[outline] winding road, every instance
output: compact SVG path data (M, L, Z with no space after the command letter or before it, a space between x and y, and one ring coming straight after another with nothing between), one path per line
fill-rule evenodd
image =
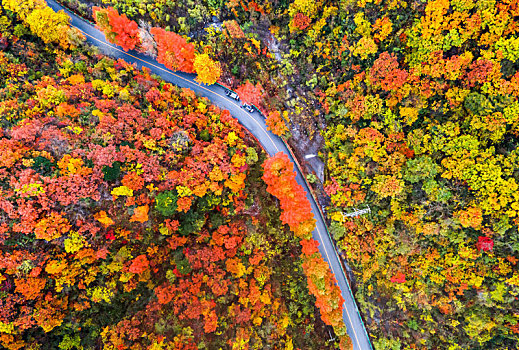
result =
M263 116L256 110L252 113L246 112L238 102L226 96L224 88L216 84L208 86L200 85L194 81L195 75L171 71L151 58L135 51L125 52L116 46L107 42L103 33L97 29L93 25L76 15L53 0L47 0L48 5L55 11L64 10L70 17L70 25L80 30L85 36L90 44L97 46L101 52L111 57L123 59L131 64L135 63L140 67L146 67L166 81L181 87L191 89L199 95L207 98L218 107L229 110L234 117L259 140L265 150L271 155L281 151L289 156L292 162L297 163L283 140L267 130ZM343 317L353 344L353 348L357 350L366 350L373 349L361 318L355 301L336 250L326 226L324 219L318 205L313 197L300 169L296 167L296 180L304 189L311 204L314 215L317 221L313 236L320 244L319 249L324 259L328 262L340 288L344 300Z

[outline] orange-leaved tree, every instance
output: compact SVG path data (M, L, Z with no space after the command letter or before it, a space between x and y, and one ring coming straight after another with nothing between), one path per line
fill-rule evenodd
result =
M280 112L278 111L273 111L268 114L266 121L267 129L269 130L276 135L280 136L285 134L288 130L288 129L282 116Z
M310 293L316 297L316 305L320 310L322 321L333 327L335 332L341 340L341 349L349 349L351 345L342 317L342 305L344 301L335 278L328 265L323 259L318 250L319 243L311 238L311 233L315 227L315 220L311 211L311 206L302 187L296 181L292 163L286 154L280 152L263 162L264 174L262 178L267 185L267 191L279 199L282 212L280 217L282 222L287 224L297 237L301 238L303 267L307 280Z
M157 59L158 62L173 70L178 70L189 73L195 72L193 66L195 58L195 48L193 43L188 43L186 39L179 35L173 32L167 31L161 28L155 27L150 30L150 32L156 41L158 54Z
M104 33L109 42L119 45L126 51L134 49L140 42L139 31L137 23L127 18L126 14L119 15L116 9L111 7L105 8L94 6L93 8L93 12L96 23Z
M259 82L255 85L248 80L243 84L236 89L236 93L240 96L240 98L243 102L250 105L254 105L259 108L262 104L262 103L265 92L262 86Z
M310 238L315 225L315 220L311 211L311 206L301 185L298 184L295 179L296 174L293 169L293 165L286 154L280 152L265 161L263 165L264 173L262 178L267 185L267 191L279 199L282 210L281 219L283 223L288 224L291 230L300 238Z
M329 267L320 254L318 250L319 243L312 239L301 239L302 250L303 270L307 278L309 290L316 298L316 306L320 308L321 319L327 324L333 327L336 334L340 338L341 349L351 349L351 341L348 335L342 316L342 307L344 300L335 278Z
M308 27L311 23L311 18L304 14L300 12L297 12L291 21L289 25L289 27L292 32L296 30L296 29L301 30L302 30Z

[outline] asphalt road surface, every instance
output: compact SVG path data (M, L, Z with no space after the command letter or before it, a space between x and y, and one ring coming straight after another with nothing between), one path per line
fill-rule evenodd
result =
M125 52L118 47L107 42L103 33L96 29L93 25L77 16L53 0L47 0L48 4L54 11L63 10L70 16L70 25L77 28L86 36L87 42L98 47L102 53L115 58L120 58L131 64L135 63L140 67L146 67L166 81L178 86L191 89L201 96L207 97L212 103L223 109L227 109L247 129L259 140L265 150L271 155L281 151L289 156L292 162L296 163L287 147L281 139L267 130L263 116L257 111L250 113L241 108L241 103L226 96L224 88L218 85L200 85L194 81L195 75L171 71L151 58L135 51ZM317 204L311 195L308 186L299 169L295 166L297 175L296 180L306 191L308 200L311 202L312 210L317 221L313 236L320 244L319 249L324 259L328 262L340 288L344 300L343 317L353 344L353 348L357 350L367 350L372 348L343 269L337 253L327 230L326 225Z

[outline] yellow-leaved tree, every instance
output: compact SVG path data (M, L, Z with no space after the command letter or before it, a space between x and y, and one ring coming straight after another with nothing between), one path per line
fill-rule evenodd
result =
M2 0L3 7L16 13L19 18L28 26L33 33L39 37L46 43L56 43L65 48L69 46L69 16L62 11L54 12L51 8L47 6L44 0Z
M2 4L3 8L11 11L16 13L21 20L25 22L26 18L36 9L41 9L46 7L46 4L44 0L2 0Z
M66 42L69 19L69 16L62 11L56 13L50 7L45 7L41 9L36 9L29 14L26 19L27 24L33 33L42 39L46 43L58 43L62 44Z
M193 66L197 76L196 80L201 83L208 84L214 84L219 78L221 74L221 70L220 63L211 59L208 54L200 54L196 55Z

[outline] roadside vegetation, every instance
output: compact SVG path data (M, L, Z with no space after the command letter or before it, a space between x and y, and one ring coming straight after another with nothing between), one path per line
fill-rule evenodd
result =
M17 2L4 1L0 14L1 31L0 78L0 345L9 349L336 349L350 346L342 321L340 304L327 305L326 289L336 285L316 249L316 242L307 238L313 224L306 210L289 220L276 199L267 193L266 175L274 189L280 180L294 182L289 173L280 178L275 166L267 167L267 155L229 112L216 108L187 89L179 89L144 70L95 53L93 49L82 45L82 36L67 27L68 19L37 2L31 11ZM59 35L48 41L47 31L54 33L59 28ZM338 337L320 318L337 328ZM38 18L40 31L31 27ZM292 171L290 161L283 166Z
M519 122L519 6L515 0L429 0L239 1L191 0L187 1L63 0L71 8L95 21L95 6L105 11L116 11L114 26L98 25L117 42L113 29L123 15L135 30L120 39L122 44L139 33L134 47L181 70L179 63L207 54L200 61L210 77L238 92L242 100L261 109L271 130L287 139L300 159L310 149L317 149L326 167L323 183L309 173L327 208L331 232L353 271L355 295L375 349L511 349L519 347L519 266L518 126ZM182 47L188 58L175 56L179 51L161 44L162 36ZM355 217L342 215L369 208L370 213Z

